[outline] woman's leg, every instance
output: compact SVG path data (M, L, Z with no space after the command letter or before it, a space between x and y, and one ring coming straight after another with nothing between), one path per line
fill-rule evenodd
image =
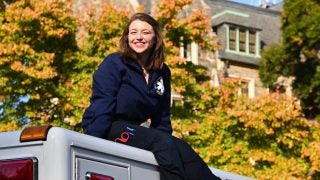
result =
M170 135L155 129L147 128L136 125L133 125L125 121L115 121L112 125L108 136L108 140L119 142L125 144L139 148L151 151L154 155L159 165L160 179L163 180L185 180L185 173L179 151L176 146L175 139Z
M180 153L182 161L184 165L185 173L186 171L187 180L218 180L221 178L216 177L211 171L207 165L197 153L193 150L191 146L184 141L175 137L174 136L175 142Z

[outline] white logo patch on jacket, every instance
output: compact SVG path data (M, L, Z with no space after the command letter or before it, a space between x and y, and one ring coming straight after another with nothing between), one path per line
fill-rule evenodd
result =
M157 81L155 83L154 87L156 91L157 94L162 95L163 95L163 94L165 90L163 82L163 78L162 77L163 76L159 77Z

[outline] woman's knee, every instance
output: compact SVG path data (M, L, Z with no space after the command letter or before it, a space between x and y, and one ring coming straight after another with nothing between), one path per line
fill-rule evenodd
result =
M155 143L165 148L175 148L176 146L176 144L173 136L170 135L165 133L160 133L160 135L159 133L155 139Z

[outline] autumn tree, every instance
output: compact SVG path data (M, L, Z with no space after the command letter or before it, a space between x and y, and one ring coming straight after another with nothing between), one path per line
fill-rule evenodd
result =
M319 167L320 160L316 155L319 150L319 124L309 122L305 119L300 106L296 99L277 93L267 94L251 99L242 95L238 95L239 84L240 80L235 79L233 80L227 80L219 90L217 107L212 112L202 111L205 117L206 121L179 121L174 123L175 132L178 137L183 138L189 142L204 159L211 166L228 171L260 179L294 179L318 179L320 174ZM208 101L216 101L213 99L208 99Z
M0 109L1 125L11 122L16 123L16 128L26 124L40 124L51 123L59 125L73 123L67 118L75 115L70 100L66 93L66 88L72 85L77 62L79 60L74 56L77 49L76 39L77 25L77 20L73 17L71 9L71 3L59 0L22 0L6 4L0 18L1 23L0 32L0 75L1 79L0 84Z
M295 77L292 86L295 96L299 98L303 107L303 111L308 118L315 118L320 112L320 83L319 79L320 75L319 67L320 63L319 49L320 39L320 27L319 16L320 4L318 1L310 0L305 1L300 0L296 1L284 1L282 17L282 40L277 49L271 47L265 50L263 57L260 76L266 86L272 85L278 77L282 76L287 77Z
M320 89L320 83L319 79L320 73L319 69L320 61L319 50L320 52L320 23L318 20L320 17L319 13L320 7L320 1L307 0L309 1L305 1L285 2L282 22L283 38L283 44L285 51L288 56L287 61L289 61L293 64L291 74L296 78L293 84L293 88L296 95L300 98L307 116L313 116L320 113L320 94L318 93Z
M129 19L129 15L128 10L124 9L118 9L108 3L102 5L101 12L100 14L97 14L97 6L86 10L89 17L84 23L84 27L87 34L85 38L81 44L83 44L82 49L88 56L100 58L100 62L104 58L109 54L116 51L119 51L119 41L123 30L125 26Z
M262 51L262 58L259 64L259 76L265 87L267 87L273 90L277 88L277 84L276 83L281 74L288 74L288 71L292 71L286 67L288 66L282 66L285 60L285 53L282 44L278 43L273 44L269 45Z

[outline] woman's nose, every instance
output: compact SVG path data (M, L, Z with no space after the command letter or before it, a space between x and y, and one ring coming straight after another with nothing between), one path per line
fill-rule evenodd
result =
M136 39L137 38L138 39L142 39L142 34L141 33L137 33Z

